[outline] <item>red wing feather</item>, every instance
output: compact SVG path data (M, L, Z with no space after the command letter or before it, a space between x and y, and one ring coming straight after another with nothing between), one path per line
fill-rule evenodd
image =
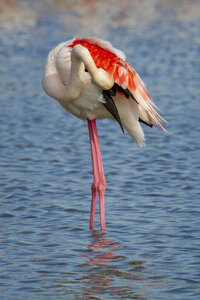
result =
M112 45L107 42L102 41L97 39L82 39L76 38L69 47L73 48L75 45L80 44L88 49L97 67L103 69L110 74L113 81L119 85L124 89L128 89L133 95L139 104L144 113L148 116L147 117L152 123L157 125L165 131L166 131L163 127L160 122L162 121L166 122L159 114L156 110L157 108L154 103L143 82L137 73L132 67L129 62L125 60L125 55L120 51L112 47Z

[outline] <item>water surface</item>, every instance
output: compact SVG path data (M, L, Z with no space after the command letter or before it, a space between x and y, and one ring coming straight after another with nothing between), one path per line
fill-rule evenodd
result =
M200 70L199 58L200 48L200 5L198 1L124 1L96 2L76 1L72 6L66 1L21 1L14 7L1 6L0 14L0 199L0 298L8 300L37 299L193 299L200 299L200 209L199 160L200 138L199 106L200 92L199 86ZM157 128L144 128L146 139L146 148L139 148L127 133L123 135L117 123L107 120L97 121L107 184L106 197L106 231L103 235L99 230L99 213L97 209L94 232L89 230L89 216L91 193L92 171L87 124L66 112L42 91L41 80L45 60L49 50L61 41L67 40L76 35L97 36L108 40L126 53L128 59L144 80L154 100L167 120L168 135Z

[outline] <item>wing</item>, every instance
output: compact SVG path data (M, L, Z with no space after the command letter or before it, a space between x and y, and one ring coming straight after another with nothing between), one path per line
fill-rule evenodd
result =
M115 83L116 88L117 92L123 93L127 98L131 98L137 102L139 106L140 116L140 121L152 127L153 123L154 124L158 125L162 130L166 131L164 127L162 126L161 122L166 122L164 118L157 112L158 109L154 103L143 82L136 71L132 67L128 62L117 58L114 58L113 63L104 61L101 64L99 60L95 62L97 66L102 68L106 70L111 76L111 77Z
M158 125L162 130L166 131L164 127L161 124L161 122L166 122L164 118L157 112L158 109L154 103L143 82L137 73L126 59L125 54L119 50L112 47L111 43L95 38L76 38L71 42L70 48L77 44L80 44L88 49L97 67L103 69L109 73L112 79L115 83L114 88L116 92L124 94L126 98L131 98L138 103L139 111L140 121L150 126L154 124ZM119 123L121 122L117 120Z

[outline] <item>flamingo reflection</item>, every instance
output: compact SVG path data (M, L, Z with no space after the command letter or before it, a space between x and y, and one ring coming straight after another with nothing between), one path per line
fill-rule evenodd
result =
M117 286L113 285L113 281L117 278L126 278L131 276L125 271L121 271L120 262L124 257L119 255L118 252L122 247L120 244L109 239L107 235L103 233L94 230L90 237L92 240L88 247L88 254L78 255L80 257L85 257L86 261L82 267L84 266L84 270L82 270L82 275L77 279L85 285L81 292L82 296L82 299L94 299L90 298L100 295L106 298L107 295L111 296L115 298L118 294L122 293L128 297L134 297L134 299L144 299L144 295L140 293L133 292L134 289L133 286L127 287L121 286Z
M94 231L91 237L94 238L94 239L89 246L88 244L88 249L91 250L94 256L93 257L89 257L89 259L87 263L90 265L94 265L105 264L113 261L119 259L119 256L115 255L112 251L109 250L116 250L121 248L121 244L120 246L118 243L111 241L107 238L105 234L99 233L98 231Z
M81 254L77 256L81 257L85 257L89 260L85 263L88 265L97 265L106 264L109 262L111 262L120 258L120 256L114 254L112 251L116 250L121 248L121 245L115 242L108 239L106 234L98 232L99 231L93 231L92 235L89 237L93 238L92 242L88 245L88 254Z

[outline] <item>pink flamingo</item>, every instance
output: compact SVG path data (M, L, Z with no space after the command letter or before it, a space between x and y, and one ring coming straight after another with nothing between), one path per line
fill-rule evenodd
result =
M99 193L101 230L105 232L105 192L106 184L96 126L96 119L108 118L117 120L122 130L126 129L139 146L144 146L144 134L139 122L142 122L151 127L155 124L165 130L161 124L161 121L166 121L157 113L155 105L143 82L137 73L127 61L124 53L113 47L109 42L96 38L76 38L59 44L49 53L44 70L43 81L43 88L50 97L55 98L68 111L77 117L88 121L89 132L93 170L92 196L90 218L90 229L94 229L94 222L96 202Z

